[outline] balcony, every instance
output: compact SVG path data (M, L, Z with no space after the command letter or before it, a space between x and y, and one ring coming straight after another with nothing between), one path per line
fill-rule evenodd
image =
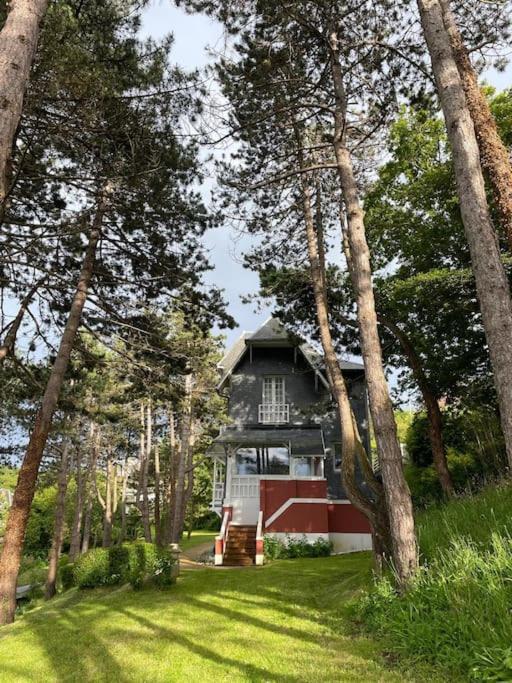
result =
M258 421L262 424L284 424L289 422L289 404L273 404L269 403L267 404L259 404L258 415Z

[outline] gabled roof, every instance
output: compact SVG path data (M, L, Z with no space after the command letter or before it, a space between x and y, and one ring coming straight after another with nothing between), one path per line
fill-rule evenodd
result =
M316 352L312 346L293 335L286 329L278 319L269 317L256 332L250 332L244 331L237 341L228 349L218 365L221 374L221 378L218 387L220 389L244 355L250 343L281 346L280 345L287 344L298 347L313 370L317 373L324 384L328 389L328 383L324 373L323 356ZM341 370L364 370L364 365L357 363L340 360Z

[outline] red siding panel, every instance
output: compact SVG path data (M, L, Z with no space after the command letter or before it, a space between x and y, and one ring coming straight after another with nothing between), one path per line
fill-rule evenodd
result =
M351 504L339 504L327 503L328 510L329 528L329 532L348 533L370 533L370 527L367 518Z

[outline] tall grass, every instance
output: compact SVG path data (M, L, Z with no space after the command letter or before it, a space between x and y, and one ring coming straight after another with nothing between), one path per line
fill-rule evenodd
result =
M435 664L450 673L450 679L512 681L512 534L512 488L508 486L487 489L475 497L455 501L445 506L422 513L418 522L420 544L423 563L419 574L406 594L401 596L396 593L390 580L386 578L378 581L372 591L361 599L358 605L359 615L368 630L380 636L390 651L417 660Z

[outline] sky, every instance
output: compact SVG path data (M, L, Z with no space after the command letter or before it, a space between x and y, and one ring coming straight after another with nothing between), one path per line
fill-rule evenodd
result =
M244 268L241 264L242 253L249 240L237 238L230 226L222 226L208 232L205 237L205 243L214 270L207 275L207 282L216 284L225 290L225 298L228 303L228 311L240 326L234 330L226 330L222 332L227 337L226 342L228 346L239 337L242 331L254 331L272 314L268 306L259 312L255 312L256 305L243 304L240 299L241 295L257 292L258 288L258 278L256 274ZM189 70L205 66L213 61L213 57L208 54L208 48L220 49L223 43L221 25L206 16L197 14L189 15L177 8L168 0L153 0L145 12L141 34L158 38L172 32L175 40L171 56L172 61ZM202 192L208 202L213 182L207 182Z
M242 267L241 258L244 248L250 241L246 239L239 242L230 227L224 226L208 232L204 240L214 269L208 276L208 281L224 288L229 312L237 322L239 327L235 330L225 332L228 346L240 335L242 330L256 330L271 314L271 309L267 306L256 312L254 304L243 304L240 299L242 295L258 292L258 276ZM189 15L174 6L171 0L152 0L145 12L141 34L158 38L172 32L175 40L172 56L173 62L188 70L203 67L214 60L208 53L208 49L221 49L223 42L221 25L206 16L197 14ZM485 80L499 89L510 87L512 83L512 66L510 65L503 74L492 70L483 75ZM203 189L203 193L207 201L214 185L208 180Z

